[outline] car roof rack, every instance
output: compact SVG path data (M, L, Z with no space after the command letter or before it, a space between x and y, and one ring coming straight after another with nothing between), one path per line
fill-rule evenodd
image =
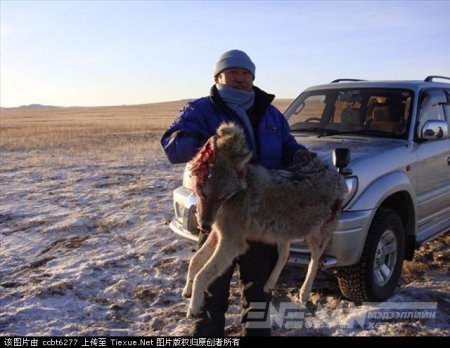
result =
M435 79L443 79L450 80L450 77L434 75L430 75L432 76L428 76L423 80L427 82L432 82L434 78Z
M367 80L357 79L353 79L345 78L341 78L343 79L338 79L331 81L331 83L335 83L349 81L365 81Z

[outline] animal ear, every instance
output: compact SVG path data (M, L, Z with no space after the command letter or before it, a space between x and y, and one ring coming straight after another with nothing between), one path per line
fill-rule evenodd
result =
M238 173L242 173L245 169L247 165L251 159L253 154L252 151L248 151L247 153L238 157L236 157L236 169Z
M216 141L215 136L210 137L197 154L190 162L190 169L193 174L196 175L199 173L203 173L206 167L206 169L213 163L215 159Z
M213 136L208 139L208 140L204 145L200 152L200 161L204 163L210 163L214 162L217 146L216 144L217 140L217 136Z

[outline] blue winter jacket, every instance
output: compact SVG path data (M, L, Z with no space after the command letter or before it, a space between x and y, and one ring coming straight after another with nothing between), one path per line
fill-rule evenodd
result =
M216 131L222 122L233 122L240 125L245 131L249 148L254 155L251 163L258 163L269 169L276 169L286 166L292 159L293 155L296 151L305 147L297 143L295 139L290 133L289 125L284 117L271 103L274 99L274 95L269 94L254 86L255 93L255 104L248 112L254 128L256 148L251 148L249 133L239 116L229 109L221 99L215 86L212 86L210 97L204 97L188 103L181 109L180 113L168 130L162 135L161 145L171 163L177 164L187 162L192 159L197 152Z

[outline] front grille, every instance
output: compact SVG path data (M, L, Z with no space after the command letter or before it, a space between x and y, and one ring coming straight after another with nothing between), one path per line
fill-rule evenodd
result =
M186 230L193 234L198 234L199 232L196 216L196 209L195 205L191 206L190 208L186 208L183 203L175 202L174 205L175 214L175 218L183 227Z
M188 210L186 217L187 215L186 222L186 226L184 226L187 230L193 234L198 234L199 232L196 215L196 208L197 207L193 206Z
M182 221L183 219L184 205L183 205L178 202L174 202L175 217L178 222L180 223L184 222Z
M194 194L188 189L184 187L178 187L174 192L174 207L175 217L176 221L180 224L185 231L194 234L198 234L199 230L197 225L196 212L196 199Z
M296 239L291 242L291 247L296 248L308 248L308 247L304 239L305 238L298 238L300 239Z

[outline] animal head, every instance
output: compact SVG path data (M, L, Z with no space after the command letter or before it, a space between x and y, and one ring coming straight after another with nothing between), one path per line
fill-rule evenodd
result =
M197 219L200 230L208 232L213 224L218 210L224 202L231 198L236 193L247 187L245 179L247 166L253 154L248 150L243 130L239 127L231 123L224 123L217 129L217 134L211 137L202 148L190 163L190 168L192 176L193 189L197 197Z

